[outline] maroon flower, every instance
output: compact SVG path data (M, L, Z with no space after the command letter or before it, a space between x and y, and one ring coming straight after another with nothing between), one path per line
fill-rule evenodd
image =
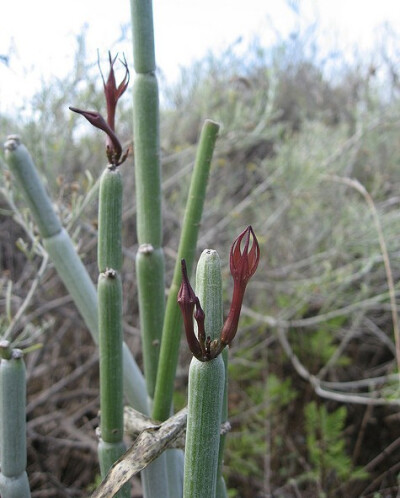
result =
M200 304L198 297L196 297L196 309L194 315L194 317L197 323L198 333L198 342L200 346L201 353L201 357L197 356L197 358L202 360L209 359L210 352L208 347L207 350L207 345L210 341L210 337L206 337L205 329L204 325L205 319L205 314Z
M253 230L249 225L237 238L233 243L230 254L230 268L234 283L234 287L230 310L227 318L223 326L220 339L222 347L230 344L234 338L237 330L243 299L246 287L249 280L255 272L259 263L260 253L258 242ZM244 245L242 250L242 242Z
M230 268L234 281L234 288L230 311L222 329L220 339L211 341L211 336L207 336L204 327L205 316L199 301L192 288L188 278L185 260L182 260L182 281L178 296L178 301L183 317L186 335L189 347L195 357L201 361L208 361L219 355L225 347L231 343L235 336L237 329L245 290L249 280L255 272L259 263L260 253L257 239L251 226L249 226L237 237L232 246L230 254ZM193 311L198 327L198 338L195 334L193 324Z
M252 277L256 270L259 262L260 252L257 239L251 226L248 226L237 238L233 243L230 254L230 267L231 273L235 281L239 281L244 288L251 277ZM244 238L244 244L243 251L241 251L241 245ZM249 244L252 239L252 244L249 252Z
M130 79L130 75L127 63L125 57L120 61L125 69L125 74L123 79L117 88L115 77L114 66L118 53L113 60L109 51L109 56L110 72L106 83L100 66L99 67L102 78L107 107L107 122L111 129L111 130L115 131L115 117L116 107L119 99L126 90Z
M101 114L95 111L86 111L70 106L69 109L84 116L91 124L97 128L102 130L106 133L108 138L107 145L107 157L109 151L112 152L112 157L120 159L122 152L122 148L118 138L108 124L101 115ZM115 164L115 161L110 160L110 163Z
M114 66L117 56L113 60L109 51L110 72L106 83L100 68L105 93L107 109L107 120L106 122L99 112L91 111L86 111L73 107L69 107L69 109L82 115L94 126L102 130L107 134L106 147L106 152L110 165L117 166L124 162L128 155L128 151L123 154L122 147L118 138L115 133L115 119L116 107L119 99L125 91L129 82L129 72L125 58L121 61L125 69L125 76L117 88L115 79Z
M202 349L194 331L193 320L193 313L196 306L197 308L196 312L197 314L197 320L203 321L203 331L204 329L204 313L200 306L199 301L194 292L191 286L187 273L186 263L183 258L181 262L182 274L182 282L178 294L177 301L180 307L182 313L187 340L189 348L195 357L198 358L202 356Z
M205 315L198 298L195 294L190 284L187 273L186 263L183 258L181 262L182 272L182 281L177 300L183 316L185 331L189 348L195 357L200 361L209 361L219 354L220 350L212 349L213 343L210 336L206 336L204 324L205 320ZM196 337L193 325L193 312L197 325L198 333Z

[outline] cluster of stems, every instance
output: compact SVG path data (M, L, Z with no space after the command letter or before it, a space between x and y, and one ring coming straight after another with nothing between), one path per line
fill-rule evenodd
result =
M106 83L102 75L107 111L107 121L98 112L86 111L71 107L70 109L82 115L93 125L106 133L106 155L109 163L102 175L100 181L98 220L98 264L99 274L97 291L98 301L100 393L100 425L98 450L101 473L103 479L112 465L126 451L123 439L123 345L122 314L123 302L121 276L122 262L122 209L123 183L119 167L127 158L128 153L123 154L121 145L115 131L115 117L118 100L126 90L129 80L129 71L124 58L125 75L121 83L117 86L114 71L115 58L109 53L110 72ZM121 498L130 497L130 487L127 483L118 494Z
M188 273L190 274L193 265L198 235L205 199L206 191L213 153L220 128L219 124L211 120L206 120L202 128L189 189L177 254L177 258L171 284L169 290L162 335L162 339L153 408L153 419L164 421L170 416L173 395L175 375L178 362L179 348L181 336L182 316L177 305L177 298L181 281L181 259L185 258Z
M129 72L125 57L121 61L126 73L118 86L113 69L117 59L109 55L110 71L107 80L102 76L107 108L106 120L98 112L69 107L106 133L106 155L108 164L100 179L99 206L98 260L99 277L97 291L80 259L68 234L61 225L29 154L16 135L8 138L5 157L27 200L46 249L100 350L100 426L99 457L102 477L123 453L123 411L124 393L130 406L162 422L171 416L175 374L178 361L181 325L183 321L189 346L194 356L190 365L187 433L184 472L182 451L168 450L141 473L144 498L168 498L213 496L226 497L226 489L221 474L224 436L220 436L220 426L227 418L227 347L235 337L246 285L256 270L260 254L257 240L250 226L239 235L231 248L230 267L234 282L233 297L227 319L223 324L221 274L218 254L212 250L204 251L198 264L196 278L196 295L190 285L189 278L192 269L212 157L220 125L207 119L202 129L190 185L175 268L166 303L162 230L161 178L159 124L159 104L154 45L152 2L148 0L131 0L135 76L133 88L134 116L134 142L138 251L136 258L136 268L143 353L144 377L122 338L122 287L120 274L122 267L122 182L119 166L128 158L115 131L117 103L129 84ZM17 496L30 496L25 473L26 449L16 435L25 433L21 415L24 411L25 381L22 356L4 347L0 368L0 486L2 496L9 496L5 479L9 477L26 491ZM19 414L14 418L17 426L10 425L11 412L2 408L8 392L6 385L10 375L16 375L19 392L16 403L9 406ZM124 486L118 494L123 497L130 495L129 487ZM7 462L16 462L10 471Z
M72 240L67 232L63 227L54 209L53 204L47 193L36 167L27 149L16 135L10 135L5 143L6 161L17 182L18 187L24 196L34 220L39 230L43 245L88 328L95 343L98 344L98 308L96 288L78 254ZM144 413L149 413L147 397L144 378L128 347L124 344L123 353L124 391L129 403Z
M131 0L134 62L135 76L133 84L135 180L136 189L138 252L136 259L140 321L142 340L144 368L148 392L153 404L152 416L156 420L164 421L171 415L175 376L179 353L181 318L176 302L180 281L180 259L185 255L190 268L194 257L212 156L220 125L210 120L205 122L201 135L190 186L178 251L178 257L165 306L164 257L162 247L162 223L159 121L159 104L154 45L152 2L144 0ZM144 478L144 495L150 497L174 498L182 495L183 455L179 450L167 450L167 462L163 456L151 464L149 473L150 481Z

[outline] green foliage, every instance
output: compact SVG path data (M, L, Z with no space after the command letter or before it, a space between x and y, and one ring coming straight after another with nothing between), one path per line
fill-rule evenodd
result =
M342 316L338 316L325 322L314 331L309 331L301 333L297 332L292 333L293 339L293 346L294 350L312 373L316 372L330 361L337 366L344 366L349 365L350 359L345 355L341 354L339 349L340 343L337 338L337 333L346 322L346 317Z
M260 438L260 429L256 430L255 424L249 424L248 428L230 435L228 439L227 454L226 458L231 474L237 473L245 478L262 478L263 474L263 469L260 463L267 450L267 444L265 438Z
M329 494L337 486L353 479L366 479L368 475L361 467L353 467L350 456L346 453L346 443L343 432L345 427L347 412L345 405L330 413L324 405L318 406L316 402L310 402L305 408L305 424L309 459L313 469L309 475L321 485L319 486Z
M279 415L279 412L287 406L292 401L296 398L297 394L292 385L290 378L281 379L277 376L273 374L269 374L267 381L267 394L269 405L269 410L271 411L271 415Z
M101 484L102 480L101 474L98 474L94 476L94 480L87 486L87 492L90 493L94 492L98 487Z
M229 408L229 418L233 424L233 430L228 435L226 441L226 455L225 462L233 479L228 481L228 487L235 485L235 473L249 479L256 478L262 479L264 468L264 459L268 453L281 446L282 434L280 427L280 423L287 408L297 395L289 378L283 379L272 373L265 376L265 358L261 356L255 359L253 348L248 348L235 352L229 365L230 392L236 393L240 388L242 401L237 404L231 401ZM255 338L255 349L258 343ZM233 399L237 398L233 394Z
M338 349L337 344L334 344L335 339L333 334L328 330L324 328L320 328L314 333L310 334L309 346L310 344L309 354L314 357L318 357L319 360L323 365L331 359ZM342 366L349 364L349 358L341 357L337 364Z

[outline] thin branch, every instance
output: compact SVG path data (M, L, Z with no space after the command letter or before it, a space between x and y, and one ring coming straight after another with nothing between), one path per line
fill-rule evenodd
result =
M255 311L245 306L242 307L242 313L256 320L261 323L264 323L271 327L298 328L308 327L320 324L337 317L348 315L358 310L370 309L375 305L384 301L389 297L390 293L387 292L374 296L328 312L310 317L290 320L285 320L262 314ZM394 293L395 296L400 295L400 291ZM392 305L390 305L390 309L392 309Z
M390 298L392 316L394 339L395 339L396 355L397 368L400 375L400 336L397 305L396 302L396 295L389 255L379 216L372 197L366 189L358 180L344 177L340 177L336 175L326 175L326 178L331 180L348 186L358 191L364 198L372 214L383 258Z
M42 261L40 267L33 280L30 288L22 304L19 308L17 312L3 335L4 339L10 340L9 339L14 329L18 322L24 314L31 302L39 284L47 267L48 261L48 254L44 251Z
M330 389L331 384L322 382L315 376L313 375L306 369L292 349L286 336L286 331L282 328L278 326L278 338L282 347L289 358L296 371L302 378L310 383L314 389L315 393L321 397L343 403L348 403L381 406L400 406L400 399L386 399L376 397L376 393L366 393L350 394Z
M352 325L350 329L346 331L345 335L336 349L325 365L321 368L317 375L318 379L323 379L331 368L336 365L336 363L340 357L341 357L350 341L351 341L357 332L358 327L363 317L361 312L359 313L355 321Z

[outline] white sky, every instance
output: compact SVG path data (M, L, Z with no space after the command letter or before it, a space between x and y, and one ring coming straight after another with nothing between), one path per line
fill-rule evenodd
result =
M156 38L156 56L158 65L170 81L177 76L179 68L204 55L208 49L222 50L241 36L246 39L257 33L266 45L273 43L278 34L284 37L297 25L307 26L314 21L318 21L323 44L339 44L340 48L357 46L361 50L369 50L376 39L377 28L387 21L400 34L400 4L398 0L276 0L153 0ZM49 0L11 0L3 2L0 23L0 54L10 54L10 64L9 69L0 63L0 111L10 109L39 88L41 80L47 80L53 75L62 76L72 69L76 45L75 37L87 23L87 51L89 60L97 61L97 49L104 55L121 34L121 26L130 21L129 0L71 0L64 2ZM295 16L288 3L299 6L301 20ZM132 59L130 46L122 47L130 63Z

